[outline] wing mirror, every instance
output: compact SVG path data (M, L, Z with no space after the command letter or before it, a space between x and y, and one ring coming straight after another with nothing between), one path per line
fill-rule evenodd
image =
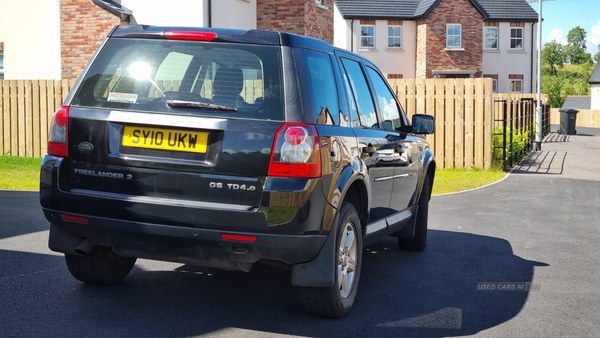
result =
M414 114L412 117L412 133L417 134L430 134L434 133L435 125L434 117L430 115L422 114Z

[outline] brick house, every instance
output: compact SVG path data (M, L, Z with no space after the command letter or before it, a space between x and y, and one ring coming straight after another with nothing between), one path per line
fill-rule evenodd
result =
M67 79L77 77L98 46L115 25L132 23L179 26L209 26L247 29L256 28L256 0L59 0L0 0L0 79Z
M535 27L538 14L523 0L261 0L122 0L29 0L26 6L16 0L0 0L0 8L6 9L0 13L0 75L10 79L49 79L74 78L79 74L94 51L114 25L132 23L159 25L223 27L246 29L277 29L321 38L335 45L364 55L374 61L389 78L470 77L492 77L499 92L533 92L535 73ZM20 13L27 10L28 22L24 27Z
M431 78L488 77L493 78L495 92L534 92L536 73L536 27L538 15L525 0L336 0L334 19L335 29L334 44L361 54L373 60L389 78Z
M134 23L171 26L197 26L248 29L279 29L320 38L332 43L333 37L333 0L169 0L26 0L0 0L0 53L0 79L50 79L73 78L79 74L92 54L113 26L120 24ZM27 26L22 23L24 14L27 18Z

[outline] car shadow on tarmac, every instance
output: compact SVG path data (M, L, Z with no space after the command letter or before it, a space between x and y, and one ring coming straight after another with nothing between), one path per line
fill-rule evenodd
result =
M250 331L316 337L437 337L471 335L498 325L516 316L526 303L529 291L506 290L511 284L532 282L535 268L546 264L526 260L514 255L510 243L504 239L459 232L429 230L428 249L420 253L398 251L393 237L380 241L365 250L358 296L353 310L345 317L335 320L316 318L304 313L298 303L295 287L290 284L290 272L263 265L256 265L250 273L231 272L185 265L172 269L144 271L147 261L137 265L123 283L109 287L86 286L71 278L61 257L0 250L0 260L19 261L26 265L30 262L32 271L43 268L54 270L44 283L52 282L52 287L34 287L43 284L39 277L21 277L18 283L9 276L0 280L0 285L4 289L2 298L13 306L10 316L3 329L8 336L40 332L48 336L65 336L87 332L94 336L159 336L182 337L201 335L229 335L240 329L237 336L265 336ZM478 283L498 283L495 290L478 291ZM23 283L31 286L23 299Z

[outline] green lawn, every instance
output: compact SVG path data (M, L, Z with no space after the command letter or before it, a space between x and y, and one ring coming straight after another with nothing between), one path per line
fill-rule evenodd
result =
M39 178L41 158L28 158L9 156L0 156L0 189L17 190L39 190Z
M450 193L467 190L487 185L498 181L505 177L506 173L500 170L458 169L436 169L435 179L433 187L433 195L436 195Z
M507 174L502 171L498 170L458 169L437 169L433 190L433 194L436 195L466 190L483 186L497 181L501 179ZM8 156L0 156L0 189L15 190L39 190L39 177L41 158L27 158Z

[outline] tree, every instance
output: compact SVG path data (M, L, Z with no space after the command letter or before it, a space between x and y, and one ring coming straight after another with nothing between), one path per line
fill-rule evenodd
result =
M586 52L586 37L587 33L584 29L578 26L569 31L567 38L567 45L564 50L565 56L568 63L575 64L582 64L591 63L592 59L590 54Z
M543 62L549 66L550 70L550 75L555 76L557 75L558 69L562 69L564 62L565 64L564 46L554 40L545 44L542 50L542 58Z
M549 95L551 107L560 108L563 104L567 95L590 95L590 87L588 81L594 68L592 64L585 64L583 65L569 65L559 70L557 76L553 76L546 74L543 76L541 84L542 88L542 92Z
M564 101L565 97L561 93L562 83L561 79L555 76L544 75L542 79L541 85L541 89L542 93L549 95L550 103L551 107L561 107Z
M600 60L600 43L598 46L598 52L593 56L593 60L596 62L599 62Z

